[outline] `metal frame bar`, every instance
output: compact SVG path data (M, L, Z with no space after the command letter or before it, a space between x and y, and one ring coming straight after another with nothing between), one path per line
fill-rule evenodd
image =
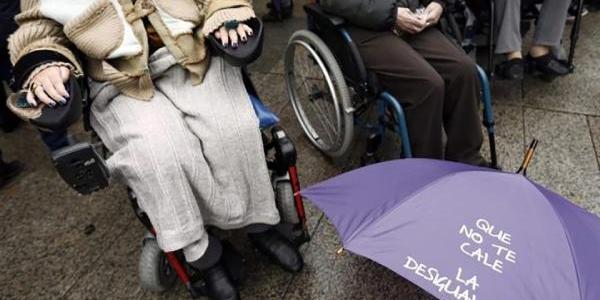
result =
M402 146L403 156L406 158L412 158L412 152L406 119L404 111L399 101L393 96L387 92L382 92L379 96L378 100L379 108L379 117L384 119L385 115L385 109L389 106L395 114L397 123L396 126L397 126L396 131L400 136L402 141ZM385 129L385 125L380 123L380 129L382 136Z
M491 93L490 84L487 76L485 71L479 66L477 66L477 73L481 84L482 100L484 108L483 111L483 123L487 130L488 134L490 149L490 155L491 163L490 167L496 169L498 168L497 161L497 156L495 138L495 127Z
M574 55L577 42L579 38L579 34L581 27L581 22L582 18L581 14L584 6L583 0L574 0L578 2L577 11L577 15L575 16L575 20L572 28L570 38L571 38L568 59L567 64L572 73L574 70Z

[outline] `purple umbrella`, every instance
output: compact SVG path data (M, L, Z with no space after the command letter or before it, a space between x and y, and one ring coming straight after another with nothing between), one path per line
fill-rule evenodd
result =
M337 229L345 249L375 261L417 284L438 298L471 300L482 299L535 299L600 300L600 262L598 255L600 248L600 219L523 176L449 162L423 159L404 159L369 166L344 174L303 190L301 194L322 209Z

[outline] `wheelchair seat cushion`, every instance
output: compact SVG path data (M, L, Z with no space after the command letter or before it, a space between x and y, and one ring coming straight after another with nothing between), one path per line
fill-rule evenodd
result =
M264 105L260 99L256 96L250 94L250 99L253 107L259 120L259 125L261 129L268 128L277 124L280 120L276 114L271 111L268 107Z

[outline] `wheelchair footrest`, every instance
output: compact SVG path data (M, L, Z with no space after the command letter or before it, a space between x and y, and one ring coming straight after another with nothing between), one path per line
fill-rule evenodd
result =
M107 187L109 182L109 171L103 159L89 143L79 143L74 145L62 148L52 153L52 160L58 172L64 181L81 194L87 195Z

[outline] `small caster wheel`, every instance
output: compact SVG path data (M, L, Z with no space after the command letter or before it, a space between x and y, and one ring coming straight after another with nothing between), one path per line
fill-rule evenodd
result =
M174 284L176 280L176 273L171 267L164 252L159 247L155 238L146 238L143 244L139 262L138 273L139 271L140 284L143 289L154 292L164 292L170 289Z

